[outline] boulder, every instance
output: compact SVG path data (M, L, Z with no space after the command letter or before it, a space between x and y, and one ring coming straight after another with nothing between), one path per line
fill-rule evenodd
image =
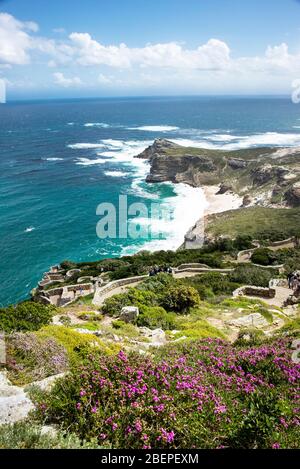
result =
M135 323L139 315L139 307L129 306L127 307L123 307L121 311L120 318L120 320L124 321L126 323Z
M269 326L269 324L267 320L259 313L254 313L249 315L238 318L233 320L227 321L228 324L241 328L247 328L252 327L261 328Z
M217 195L222 195L228 192L232 191L232 189L233 189L231 185L224 183L223 182L220 186L219 191L218 190Z
M244 196L242 206L245 207L246 207L252 204L253 200L249 194L248 194Z

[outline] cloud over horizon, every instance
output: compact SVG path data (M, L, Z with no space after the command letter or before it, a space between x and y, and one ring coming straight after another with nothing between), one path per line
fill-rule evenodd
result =
M174 41L162 43L147 44L142 47L129 47L125 43L105 45L96 40L87 32L73 32L67 37L63 28L57 28L60 38L50 38L39 35L39 26L34 21L24 22L7 13L0 13L0 71L29 65L33 68L42 64L48 72L47 77L49 84L66 88L91 87L126 87L146 86L152 88L170 85L182 87L184 82L194 90L212 85L212 78L219 77L225 86L247 89L252 82L271 83L271 87L283 79L292 81L300 76L300 53L291 53L286 42L276 45L266 45L265 54L258 56L249 56L233 57L233 52L226 42L217 38L212 38L192 49L181 43ZM11 88L15 85L11 75L9 81ZM85 77L88 69L92 71L86 81ZM216 87L221 87L220 82Z

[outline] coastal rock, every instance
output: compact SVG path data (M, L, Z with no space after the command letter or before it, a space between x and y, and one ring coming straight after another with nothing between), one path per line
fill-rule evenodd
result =
M248 162L244 160L240 159L230 158L232 159L228 159L228 164L233 170L237 170L246 168L248 164Z
M219 190L217 193L217 195L222 195L233 190L232 186L226 183L221 183Z
M191 154L188 148L183 147L167 140L161 139L156 139L157 140L136 158L149 159L151 166L150 173L147 177L146 181L150 183L164 182L169 181L176 183L186 183L195 187L201 186L201 182L199 176L202 173L211 173L218 170L212 159L203 154L201 149L197 150L197 154Z
M127 323L135 323L139 315L139 307L129 306L127 307L122 308L120 316L120 320L121 320Z
M273 179L276 175L277 168L269 164L268 164L261 167L256 168L252 171L253 183L254 185L258 186L263 185L267 183Z
M296 207L300 205L300 182L296 182L298 183L293 184L291 188L285 193L285 198L289 205Z
M252 197L248 194L244 196L242 204L243 207L246 207L252 204L253 202L253 201Z

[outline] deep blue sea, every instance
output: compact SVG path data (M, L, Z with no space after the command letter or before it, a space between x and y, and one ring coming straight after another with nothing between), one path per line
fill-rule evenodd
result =
M168 138L184 145L192 144L200 147L236 149L253 146L300 145L300 105L294 105L289 98L185 98L146 98L19 102L0 106L0 306L16 302L26 297L48 267L65 259L80 261L130 254L142 249L176 248L181 242L184 234L197 218L204 201L199 190L180 185L164 184L149 185L144 182L149 168L146 162L133 158L158 137ZM165 225L163 239L98 239L95 227L100 218L96 213L97 206L106 201L118 206L119 195L128 195L128 203L143 202L148 208L152 202L160 202L168 208L172 207L174 216L170 223Z

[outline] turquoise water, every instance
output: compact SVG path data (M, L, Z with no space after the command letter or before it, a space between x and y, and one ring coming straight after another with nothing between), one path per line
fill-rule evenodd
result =
M189 188L163 184L146 185L144 181L148 170L147 163L132 158L158 137L164 137L186 145L190 144L211 148L243 148L260 145L300 145L300 107L283 98L138 98L132 99L107 99L12 103L0 107L0 304L4 305L25 298L48 267L64 259L83 260L92 260L134 252L144 247L152 249L174 247L180 241L182 230L189 227L192 219L197 219L197 202L201 194ZM96 207L103 202L113 202L117 207L119 194L128 196L129 203L142 202L149 206L155 200L177 208L186 205L184 219L175 219L165 234L163 243L145 237L139 240L125 239L98 239L95 228L100 217L96 215Z

